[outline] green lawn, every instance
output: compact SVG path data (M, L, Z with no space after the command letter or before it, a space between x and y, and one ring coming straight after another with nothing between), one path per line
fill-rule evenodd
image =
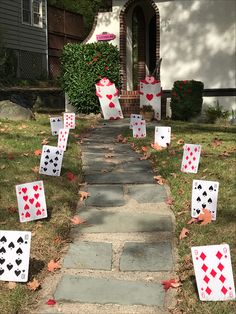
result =
M150 159L157 174L162 176L170 187L172 195L173 201L172 209L176 217L176 236L179 260L178 261L178 274L183 284L178 295L178 305L173 313L191 313L228 314L235 313L236 303L232 301L230 302L203 302L199 301L191 258L191 246L228 243L230 245L232 262L234 270L236 269L236 197L235 190L236 148L235 144L236 134L236 127L221 127L212 125L170 121L163 121L157 125L171 126L172 130L172 140L169 150L155 151L149 145L154 142L154 127L148 128L146 139L138 140L133 139L130 130L123 135L127 137L130 142L134 142L138 148L145 146L149 147L148 151L151 155ZM219 190L217 213L217 220L208 225L203 226L197 225L186 225L191 217L190 212L192 180L197 179L219 181L220 185ZM182 173L180 169L183 151L183 144L176 144L182 138L185 143L202 144L202 151L199 169L197 174L192 174ZM179 241L179 234L183 227L185 227L190 230L188 237Z
M88 120L78 120L77 125L75 130L71 130L68 141L68 148L64 155L61 174L60 178L38 174L33 168L39 167L40 156L35 156L34 151L42 148L41 142L45 140L49 141L48 145L57 146L57 137L51 135L50 124L48 115L37 115L35 121L13 122L0 120L0 183L1 187L0 200L0 230L23 230L32 232L32 238L30 259L29 282L34 278L40 281L47 275L47 263L52 259L60 258L60 251L67 240L69 242L70 219L75 211L77 202L79 198L78 193L78 184L82 179L80 154L78 134L86 131L96 121ZM26 223L20 223L19 221L15 191L15 185L43 179L48 213L48 218L43 220ZM33 303L37 296L37 292L29 291L25 283L18 283L14 289L10 289L7 282L0 281L0 314L28 313L27 308ZM70 181L67 179L66 172L71 172L76 175L76 181Z

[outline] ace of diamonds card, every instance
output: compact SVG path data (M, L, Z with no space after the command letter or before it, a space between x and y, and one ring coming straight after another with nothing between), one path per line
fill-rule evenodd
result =
M145 138L146 136L146 124L145 120L142 120L134 122L133 127L133 137L136 138Z
M197 285L200 301L220 301L233 300L235 297L235 289L233 277L231 261L229 245L227 244L223 244L219 245L215 245L192 247L191 249L193 262Z
M191 144L185 144L184 147L183 157L182 161L181 170L182 172L191 173L197 173L198 169L199 161L200 161L201 145Z
M42 174L54 176L60 176L62 162L63 156L63 150L57 147L46 145L44 145L42 149L42 153L40 162L39 173Z
M25 231L12 231L0 230L0 280L6 281L23 282L27 282L28 278L29 260L30 254L31 232Z
M75 113L64 113L64 128L73 129L75 129Z
M204 208L208 209L211 213L212 217L212 220L216 220L217 204L218 193L219 187L219 182L213 181L197 180L193 180L192 189L192 193L191 212L191 216L195 218L199 216Z
M16 185L16 191L18 206L20 222L25 222L45 218L47 217L47 210L45 197L44 190L43 181L35 181L37 182L32 182L19 185Z

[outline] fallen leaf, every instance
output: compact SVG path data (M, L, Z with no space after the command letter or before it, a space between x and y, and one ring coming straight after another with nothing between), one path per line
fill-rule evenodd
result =
M48 138L44 138L41 143L43 145L47 145L49 143Z
M179 190L178 188L178 193L179 195L183 195L184 193L184 191L181 187Z
M169 154L173 156L176 155L176 151L174 150L168 150Z
M62 240L60 236L58 236L52 241L56 244L61 244L62 242Z
M152 142L151 146L154 150L159 151L163 150L163 148L159 145L154 143L154 145Z
M67 171L69 172L66 172L66 176L69 181L73 181L76 180L76 176L71 172Z
M51 260L50 261L47 266L48 266L48 271L50 272L54 272L54 270L62 268L61 267L59 263L59 261Z
M55 305L56 303L57 302L53 299L49 299L46 303L48 305Z
M167 198L165 202L165 203L169 205L173 205L173 199L171 198Z
M6 165L2 164L4 165L1 165L0 169L2 170L6 168Z
M199 224L204 225L211 223L212 219L212 217L211 212L207 209L206 208L202 209L203 213L202 213L198 216L198 220L202 222Z
M110 153L111 154L105 154L105 158L113 158L114 156L114 155Z
M16 207L11 207L7 208L7 211L11 213L15 213L19 211L18 210Z
M208 168L205 168L203 171L203 173L207 172L208 170Z
M122 141L123 144L125 144L129 141L128 140L125 136Z
M147 152L148 150L149 149L145 146L142 146L141 148L143 152Z
M45 131L41 131L40 133L39 131L39 134L44 135L47 133Z
M121 134L119 134L116 138L116 142L122 142L124 139L123 135Z
M110 147L107 149L112 152L113 150L114 152L114 148Z
M219 154L219 157L227 157L231 156L229 152L225 151L223 153Z
M222 140L221 140L217 138L215 138L211 143L211 144L213 147L217 147L221 145L222 144Z
M160 283L164 286L163 287L165 290L166 291L170 288L177 288L181 286L182 285L179 281L178 279L170 279L168 280L163 281Z
M36 166L33 168L30 169L35 173L39 173L39 168L40 167Z
M79 191L80 199L80 201L82 201L88 198L89 197L89 193L84 191Z
M139 160L146 160L150 158L151 157L151 153L146 153L141 157L139 157Z
M170 173L170 175L172 175L175 179L177 176L177 174L175 173Z
M19 127L20 131L21 129L25 129L29 126L23 124Z
M7 285L8 289L12 290L16 288L17 283L15 282L8 282Z
M83 219L78 216L74 216L74 217L70 219L71 223L75 225L83 224L86 223L86 220Z
M156 183L160 185L164 185L165 181L164 177L163 179L159 174L159 176L155 176L153 177L155 181L156 179Z
M28 157L29 155L29 153L23 153L22 156Z
M42 154L42 150L35 150L34 153L35 156L40 156Z
M198 219L196 218L192 218L186 223L189 224L194 224L198 222Z
M13 160L14 158L13 154L8 154L7 157L8 160Z
M40 286L40 284L37 279L34 278L32 281L27 283L27 285L28 289L32 291L36 291Z
M181 231L179 237L180 240L184 239L185 238L186 238L189 233L189 230L188 229L184 227Z
M179 139L176 143L179 145L184 144L184 140L183 139Z
M135 150L136 148L136 147L135 143L131 143L130 145L132 150Z

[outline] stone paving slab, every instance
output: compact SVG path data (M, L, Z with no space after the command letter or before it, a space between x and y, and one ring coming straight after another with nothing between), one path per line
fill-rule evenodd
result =
M153 175L152 171L128 172L130 173L124 172L119 172L111 171L113 172L103 173L87 173L85 176L85 181L89 184L133 184L150 183L154 183Z
M66 255L63 264L64 268L83 269L88 269L107 270L111 270L112 258L112 243L94 242L81 242L79 243L74 243L70 244L69 250Z
M163 202L166 200L167 196L166 190L163 186L155 184L145 184L141 185L135 185L127 186L128 190L128 196L135 200L139 203L156 203Z
M154 283L134 281L129 281L113 279L81 277L80 276L64 275L59 284L54 295L55 299L59 302L63 301L70 302L90 303L107 304L137 305L142 305L163 306L164 302L164 290L160 283Z
M80 217L86 220L90 226L86 226L86 224L81 225L74 227L76 231L78 227L83 233L119 233L140 232L144 232L173 231L172 221L169 215L164 216L157 213L144 212L138 213L134 211L115 212L93 209L86 209L83 211L79 211L78 214Z
M162 271L171 271L173 267L172 248L170 242L152 243L144 243L130 242L126 242L124 246L123 251L120 262L120 271L145 271L149 272L149 271L153 272Z
M125 205L124 195L123 188L121 185L88 185L87 188L88 193L89 192L90 196L85 202L85 204L89 206L104 207L121 206Z

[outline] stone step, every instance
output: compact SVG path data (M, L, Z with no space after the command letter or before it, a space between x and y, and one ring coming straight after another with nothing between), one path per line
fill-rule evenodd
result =
M111 278L95 278L72 275L63 275L54 294L54 298L59 302L72 302L85 303L110 304L131 305L135 305L158 306L163 307L165 293L161 283L154 283L138 281L119 280Z

